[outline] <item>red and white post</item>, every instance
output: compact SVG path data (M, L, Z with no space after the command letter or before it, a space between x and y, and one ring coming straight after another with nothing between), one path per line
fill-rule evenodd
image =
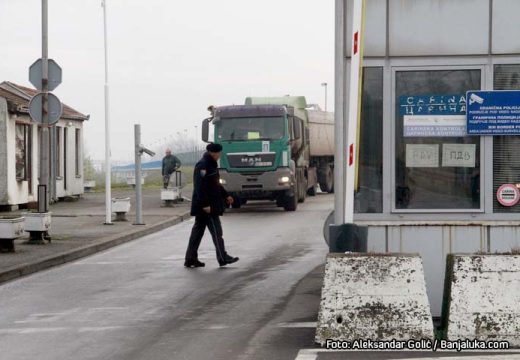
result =
M365 0L348 0L353 1L352 44L350 51L351 56L350 79L349 87L347 88L349 99L348 113L344 115L343 106L346 97L343 92L345 88L345 75L344 71L346 50L344 46L345 24L344 12L346 0L336 0L336 89L335 96L336 102L335 121L336 141L335 164L335 178L336 188L334 224L329 225L329 251L333 253L356 252L367 252L368 228L354 224L354 192L357 188L357 174L359 155L359 140L360 118L362 87L362 73L364 16Z
M347 137L346 148L347 154L346 159L347 163L347 167L345 183L345 196L344 223L353 223L354 205L354 191L357 190L357 186L359 151L359 139L361 107L363 63L364 26L365 10L365 0L354 0L353 12L351 62L350 72L349 101L347 121Z

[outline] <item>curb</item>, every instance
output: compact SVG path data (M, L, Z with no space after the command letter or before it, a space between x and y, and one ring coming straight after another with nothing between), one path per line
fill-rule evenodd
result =
M187 211L174 218L162 221L154 225L135 231L128 231L122 234L113 235L104 239L97 243L87 245L62 253L44 258L36 262L21 264L0 272L0 284L31 274L89 256L108 249L131 241L141 237L155 233L167 228L178 224L190 218L190 212Z

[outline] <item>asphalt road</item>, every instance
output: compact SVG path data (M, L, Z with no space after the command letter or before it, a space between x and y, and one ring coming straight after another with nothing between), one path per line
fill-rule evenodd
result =
M271 206L253 205L226 214L223 219L225 239L229 253L242 259L228 268L218 268L210 235L205 236L199 258L207 263L206 268L189 270L183 267L184 254L192 221L187 222L85 259L27 277L0 286L0 360L113 360L201 360L248 359L285 360L394 359L431 359L435 356L453 360L463 359L498 360L520 359L520 354L435 353L427 352L337 352L317 348L314 343L315 324L320 298L326 247L322 237L322 224L332 208L332 196L321 194L301 205L297 212L289 213Z
M94 256L0 286L0 356L1 360L140 359L295 359L300 349L313 347L314 328L319 300L322 270L327 248L322 237L322 225L333 205L333 196L320 194L300 206L297 212L289 213L271 206L247 206L241 210L228 213L223 217L224 235L229 253L242 259L228 268L219 268L215 258L213 245L208 233L204 238L199 258L206 263L206 268L188 270L183 267L183 258L192 221L187 222Z

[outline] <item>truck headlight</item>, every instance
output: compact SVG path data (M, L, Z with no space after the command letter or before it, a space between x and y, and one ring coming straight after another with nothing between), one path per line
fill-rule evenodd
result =
M225 185L226 184L226 180L221 178L219 180L220 184Z
M286 184L290 182L290 178L288 176L284 176L280 178L279 179L279 183L282 184Z

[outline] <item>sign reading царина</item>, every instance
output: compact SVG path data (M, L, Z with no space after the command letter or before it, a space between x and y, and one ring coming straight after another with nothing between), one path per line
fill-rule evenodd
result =
M462 94L452 94L450 95L441 95L401 96L399 100L399 112L403 119L403 137L461 137L466 136L466 97Z

